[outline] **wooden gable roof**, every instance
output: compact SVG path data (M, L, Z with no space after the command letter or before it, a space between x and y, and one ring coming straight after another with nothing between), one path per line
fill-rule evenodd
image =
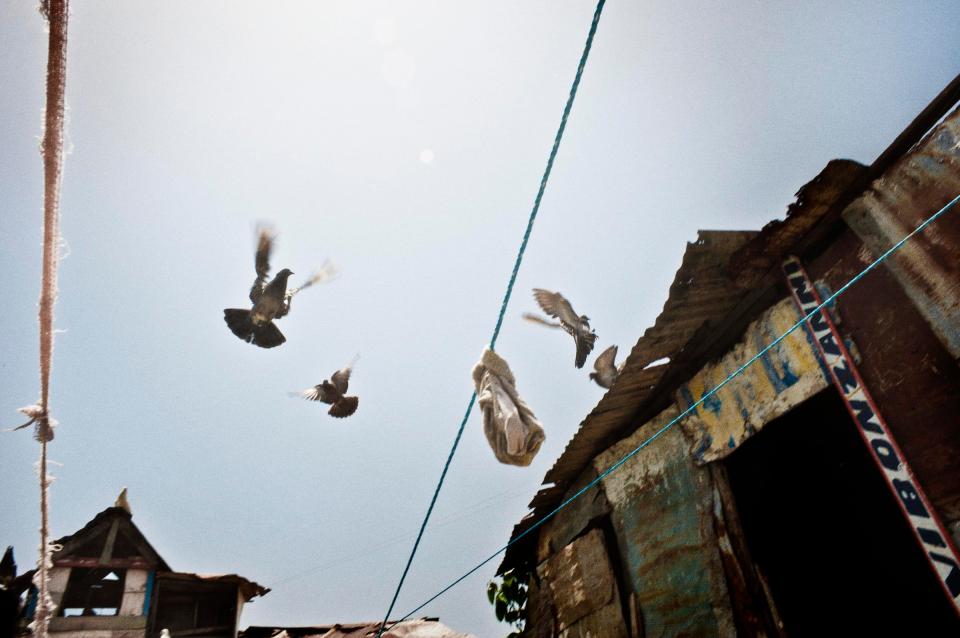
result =
M77 567L100 567L154 569L170 572L170 568L132 521L132 515L125 507L115 506L106 509L99 513L82 528L73 534L54 541L60 548L53 555L54 566Z

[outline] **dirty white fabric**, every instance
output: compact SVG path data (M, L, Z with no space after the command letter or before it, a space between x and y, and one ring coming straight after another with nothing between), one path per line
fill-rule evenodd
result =
M496 457L501 463L528 467L545 439L544 429L530 409L519 396L516 389L516 381L506 361L491 349L485 349L481 358L474 368L472 374L478 397L478 402L483 414L484 433Z

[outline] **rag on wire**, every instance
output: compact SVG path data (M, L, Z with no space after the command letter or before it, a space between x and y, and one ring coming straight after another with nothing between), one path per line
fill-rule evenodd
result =
M59 212L63 165L67 36L69 0L42 0L39 11L48 20L49 32L44 124L44 131L41 148L44 170L44 213L42 255L42 276L39 306L39 347L40 399L36 404L20 409L30 418L21 428L33 425L35 438L40 442L39 480L40 484L40 541L38 567L33 580L38 590L38 599L31 629L36 638L47 638L50 620L54 607L49 591L49 571L52 566L49 533L49 488L51 481L47 471L47 445L53 439L56 422L49 416L50 381L54 340L54 308L57 290L57 272L60 245Z
M960 201L960 195L958 195L905 236L789 328L686 409L601 473L590 482L493 553L398 620L396 624L403 622L461 582L498 556L515 543L542 525L575 500L592 488L705 402L716 393L823 309L832 303L858 281L896 252L912 238L949 211Z
M592 45L605 2L605 0L598 0L589 31L573 82L563 111L561 119L526 227L501 306L496 324L489 345L489 350L494 351L519 270L552 169ZM473 392L462 420L412 549L387 611L377 633L378 638L386 631L388 620L404 583L441 489L477 397L477 393Z

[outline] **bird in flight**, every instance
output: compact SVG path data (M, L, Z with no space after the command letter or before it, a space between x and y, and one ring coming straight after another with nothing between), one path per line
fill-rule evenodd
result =
M300 393L293 393L294 396L298 396L311 401L319 401L332 405L327 413L334 417L343 418L352 415L357 409L359 400L357 396L345 396L348 389L348 384L352 369L353 363L333 373L331 378Z
M283 344L286 340L273 321L288 315L293 296L302 290L312 285L334 279L337 273L335 267L327 261L321 270L313 275L300 287L287 290L288 278L294 273L286 268L282 269L268 282L270 267L270 257L273 245L274 235L269 229L261 228L258 233L258 242L255 260L255 268L257 276L249 293L249 298L253 305L251 310L239 309L224 309L224 319L231 331L239 338L263 348L272 348Z
M612 345L602 352L596 359L594 363L594 371L589 374L590 379L594 381L600 386L607 389L611 388L620 373L615 363L617 352L617 345Z
M577 315L568 300L558 292L552 292L537 288L533 289L534 297L542 309L546 314L559 320L559 327L569 334L573 336L576 346L575 366L582 369L588 355L594 347L597 335L590 327L587 315ZM548 320L540 323L552 324Z

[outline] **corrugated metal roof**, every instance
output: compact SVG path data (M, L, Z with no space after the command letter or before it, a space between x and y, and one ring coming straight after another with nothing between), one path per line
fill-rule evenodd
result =
M781 262L794 248L797 242L803 237L839 204L845 203L844 196L860 191L865 185L870 169L854 160L831 160L816 177L797 191L796 201L788 206L785 220L772 220L749 242L730 259L727 272L741 288L749 288L758 284L771 269L778 266Z
M738 300L738 292L725 273L729 256L756 235L756 231L699 231L697 242L689 243L663 309L652 327L648 328L632 349L616 382L582 422L578 431L543 480L563 489L572 482L598 453L612 443L611 439L647 398L670 367L670 363L649 367L652 363L664 358L675 358L699 328L724 316ZM546 500L539 494L531 505Z

